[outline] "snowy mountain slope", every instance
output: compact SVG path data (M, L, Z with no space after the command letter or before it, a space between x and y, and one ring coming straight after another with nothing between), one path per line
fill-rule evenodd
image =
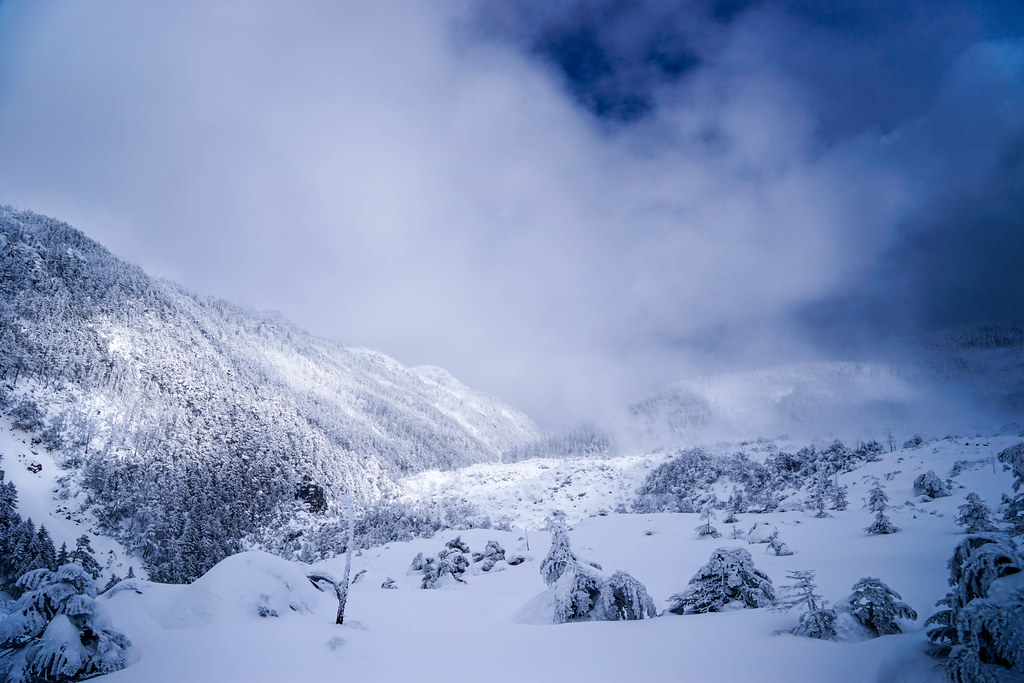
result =
M226 555L241 549L241 541L274 518L304 505L330 506L345 492L369 502L394 489L394 480L407 473L498 459L504 450L537 439L538 431L525 415L438 372L411 370L382 354L319 339L292 326L278 315L258 313L187 291L173 283L151 278L62 222L0 206L0 412L23 422L54 456L57 463L75 473L69 485L84 488L107 533L121 539L152 567L169 567L181 552L200 558L195 566L165 578L192 578Z
M996 453L1021 439L1015 436L939 440L897 451L840 478L852 491L850 509L819 520L806 510L743 516L737 526L744 529L761 520L773 523L796 554L780 558L739 538L701 539L696 536L697 514L606 515L584 519L569 533L575 551L611 569L624 569L644 583L661 610L669 595L682 589L716 546L749 548L756 566L780 586L791 569L816 569L819 592L834 604L863 576L877 576L895 589L920 617L902 623L905 633L855 642L822 641L775 633L796 624L796 614L745 609L686 616L668 614L638 622L590 622L556 625L531 623L522 609L546 588L537 570L551 540L545 531L530 532L530 550L521 531L470 530L364 550L353 560L353 573L365 572L351 590L344 627L333 625L334 598L314 591L304 580L306 566L251 552L227 559L190 587L139 582L141 594L126 589L103 601L117 626L132 638L139 652L138 664L110 676L109 681L293 680L344 675L358 681L449 680L453 669L497 681L556 680L765 680L790 682L892 680L919 682L944 680L941 669L925 653L924 621L946 590L947 560L963 532L953 524L957 507L972 490L993 504L1011 487L1009 474L993 462ZM419 590L419 576L408 571L413 555L435 553L457 533L476 551L492 538L512 553L524 553L527 562L489 574L469 574L465 583L435 590ZM884 481L895 507L889 513L901 530L893 536L867 536L863 530L872 515L859 504L872 476ZM953 482L953 495L928 501L913 493L913 478L930 469ZM336 558L317 566L340 575L344 559ZM258 617L259 605L275 609L277 617ZM387 577L398 583L397 591L379 588ZM497 499L503 482L494 480Z

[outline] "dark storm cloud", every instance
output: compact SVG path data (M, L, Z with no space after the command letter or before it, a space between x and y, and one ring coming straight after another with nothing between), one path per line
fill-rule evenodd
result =
M768 363L832 350L839 339L900 322L915 329L1024 308L1011 256L1020 246L1020 186L1022 10L1011 3L845 3L823 12L819 3L739 2L372 3L270 2L144 4L113 1L40 5L7 1L0 9L0 200L66 218L118 253L198 290L282 312L315 332L393 354L405 363L433 363L528 410L546 424L579 417L696 372Z

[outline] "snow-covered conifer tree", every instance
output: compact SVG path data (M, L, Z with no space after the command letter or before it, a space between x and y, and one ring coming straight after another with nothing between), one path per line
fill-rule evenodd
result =
M901 600L901 596L877 578L865 577L854 584L851 595L845 599L843 605L857 620L874 634L879 636L903 632L896 619L917 620L917 614L909 605Z
M711 521L715 519L714 506L715 499L713 497L705 502L701 510L700 517L704 522L695 529L696 533L701 536L709 536L713 538L719 538L721 534L712 526Z
M971 492L966 498L966 502L959 506L956 524L965 527L965 532L970 534L998 531L992 519L992 512L976 493Z
M678 614L720 611L723 606L731 602L742 602L746 607L759 608L774 604L776 597L774 587L769 577L754 567L752 557L746 549L725 547L714 550L710 559L691 579L687 589L670 597L671 611Z
M95 600L96 588L92 578L78 564L67 564L55 571L39 569L28 572L18 580L19 590L24 591L11 612L0 621L0 677L10 682L61 681L76 681L121 669L130 663L130 640L113 628L105 611Z
M808 501L808 507L815 511L815 517L820 518L832 517L826 510L832 487L828 468L823 460L817 460L815 472Z
M70 561L78 564L95 580L103 570L95 558L88 535L82 534L76 541L76 549L70 553Z
M787 575L794 582L781 587L782 595L779 601L780 608L787 611L799 607L802 611L798 625L789 631L794 634L820 639L830 639L836 636L834 624L836 617L835 611L827 608L827 603L821 596L815 593L816 587L814 580L815 571L810 570L790 570Z
M867 503L870 510L876 513L875 522L864 530L869 534L876 535L880 535L896 533L899 529L892 523L884 513L888 506L888 497L880 481L876 479L869 493Z
M541 576L548 585L554 584L570 565L578 563L578 559L572 551L566 527L560 522L555 524L552 530L552 543L547 555L540 565Z
M1020 442L1000 452L998 456L999 461L1010 466L1014 478L1013 489L1016 493L1007 506L1004 515L1004 520L1012 524L1012 533L1016 536L1024 535L1024 489L1024 450L1024 442Z

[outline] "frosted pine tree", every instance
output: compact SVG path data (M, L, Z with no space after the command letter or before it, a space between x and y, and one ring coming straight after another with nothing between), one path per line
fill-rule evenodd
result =
M880 481L876 479L868 495L867 504L870 510L876 513L875 522L864 530L869 534L876 535L880 535L896 533L899 529L893 525L884 512L888 507L888 497Z
M744 548L718 548L713 552L709 561L692 577L686 590L670 597L671 611L678 614L714 612L731 602L741 602L745 607L758 608L774 604L776 599L774 587L769 577L755 568L750 553Z
M903 602L899 594L877 578L865 577L854 584L851 595L845 599L844 605L855 618L875 635L889 635L903 632L896 619L917 620L917 614L907 603Z
M844 511L848 509L849 502L848 499L848 489L846 485L833 487L832 496L833 510Z
M721 535L716 528L712 526L711 521L715 519L714 508L713 506L715 501L714 496L704 504L701 510L700 517L704 522L694 529L699 536L709 536L713 538L719 538Z
M578 564L578 559L572 551L566 527L560 520L553 525L551 546L547 555L540 565L541 576L548 585L552 585L559 579L569 566Z
M55 571L40 569L26 573L18 581L18 587L23 593L14 606L14 610L0 621L0 678L11 683L43 681L76 681L121 669L129 664L131 643L125 636L114 629L106 612L95 600L96 588L92 578L78 564L67 564Z
M1001 451L998 456L999 461L1010 467L1014 478L1013 489L1016 493L1015 497L1010 500L1004 514L1004 520L1012 524L1012 533L1017 536L1024 535L1024 484L1024 441Z
M959 506L956 524L965 527L965 533L974 534L997 531L998 530L993 521L991 511L984 503L977 494L972 492L968 494L965 503Z
M819 459L816 464L815 473L808 501L808 507L815 511L815 518L826 518L831 516L826 510L832 487L828 470L824 461Z
M1024 679L1024 559L1011 539L1001 534L980 534L967 537L956 548L948 564L950 591L936 604L944 608L927 619L928 636L935 644L931 652L936 656L947 658L946 668L951 680L959 682L1015 680Z
M778 603L781 609L787 611L797 608L802 609L799 624L789 631L793 634L820 639L833 639L836 635L834 624L836 617L835 611L827 608L827 603L821 596L815 593L816 587L814 580L815 572L811 570L789 570L788 577L794 582L781 587L782 595Z

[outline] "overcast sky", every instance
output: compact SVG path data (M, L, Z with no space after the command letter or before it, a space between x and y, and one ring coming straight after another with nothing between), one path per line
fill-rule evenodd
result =
M1024 296L1024 3L1004 2L646 1L383 0L379 2L25 2L0 0L0 201L68 220L115 253L198 291L283 314L312 332L393 355L406 365L439 364L473 387L499 395L548 427L594 414L687 376L802 359L858 357L888 338L949 326L1023 317Z

